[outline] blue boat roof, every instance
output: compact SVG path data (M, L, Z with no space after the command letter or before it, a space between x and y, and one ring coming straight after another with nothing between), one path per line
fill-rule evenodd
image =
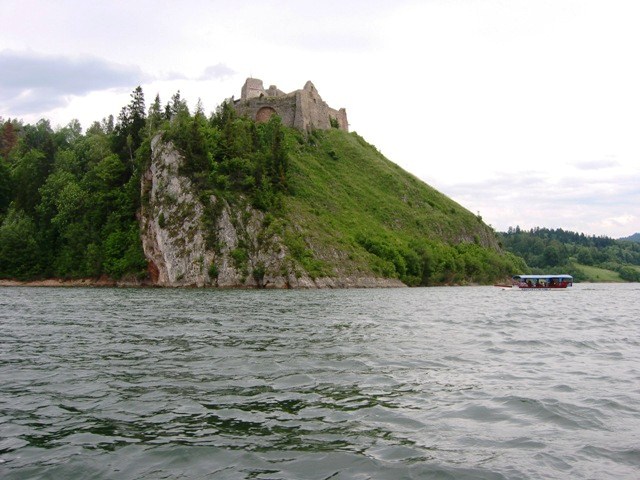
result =
M526 280L529 279L533 280L536 279L552 279L550 278L559 279L564 279L571 280L574 278L570 275L566 274L542 274L540 275L514 275L513 278L515 279L517 278Z

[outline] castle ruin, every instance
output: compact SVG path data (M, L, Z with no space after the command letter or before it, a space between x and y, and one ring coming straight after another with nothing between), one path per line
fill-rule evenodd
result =
M284 125L306 132L315 129L328 129L332 127L332 122L342 130L348 131L348 125L346 112L344 108L337 110L330 107L321 98L312 82L308 81L302 89L287 93L282 92L274 84L265 91L262 80L248 77L241 91L241 99L233 101L234 109L241 115L245 115L258 122L265 122L274 114L280 116Z

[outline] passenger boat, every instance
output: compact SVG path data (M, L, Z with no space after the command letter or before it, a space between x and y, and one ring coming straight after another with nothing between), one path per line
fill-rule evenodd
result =
M541 290L564 289L573 285L573 278L571 275L563 274L546 274L544 275L514 275L512 278L512 283L503 285L494 285L506 289L524 289Z

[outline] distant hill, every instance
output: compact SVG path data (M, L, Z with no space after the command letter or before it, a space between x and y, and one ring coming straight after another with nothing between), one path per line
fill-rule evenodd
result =
M623 240L636 242L640 242L640 233L635 233L628 237L621 238L618 240Z

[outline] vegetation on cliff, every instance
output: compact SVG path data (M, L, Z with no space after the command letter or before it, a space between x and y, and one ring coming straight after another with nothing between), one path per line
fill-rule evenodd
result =
M180 174L190 177L206 210L205 219L218 216L220 203L212 203L210 198L222 198L230 207L248 205L265 213L265 227L281 238L292 261L312 277L371 276L398 278L410 286L469 282L488 283L526 267L520 259L501 250L494 232L480 218L396 166L356 134L333 129L306 134L283 127L276 116L262 124L238 117L226 102L208 118L198 105L192 114L178 92L163 108L157 96L147 112L142 91L138 86L116 120L111 118L95 123L83 134L77 121L54 131L45 119L31 126L12 119L0 123L0 277L24 279L53 277L72 278L108 276L112 278L148 276L147 261L141 247L138 213L147 200L140 190L141 176L150 164L152 138L161 135L164 142L172 142L184 158ZM247 257L241 243L231 254L240 266ZM217 238L212 231L207 240L215 246ZM259 265L249 275L260 276Z

